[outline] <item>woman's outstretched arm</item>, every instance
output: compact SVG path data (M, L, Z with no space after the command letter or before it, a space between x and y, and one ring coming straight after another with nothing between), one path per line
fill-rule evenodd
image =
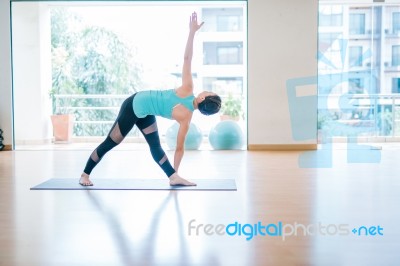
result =
M189 29L190 29L185 49L184 56L184 60L182 72L182 88L185 92L185 93L189 94L193 93L193 84L191 67L193 54L193 43L195 34L201 27L204 23L204 22L198 24L196 12L193 12L190 18L190 20Z
M189 129L190 121L181 121L179 124L179 128L177 136L177 143L174 156L174 168L176 172L178 172L180 164L182 160L184 153L184 143Z

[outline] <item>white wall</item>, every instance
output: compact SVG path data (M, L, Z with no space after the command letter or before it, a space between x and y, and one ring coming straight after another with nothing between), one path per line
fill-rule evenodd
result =
M248 139L249 145L301 144L316 143L316 138L300 142L294 140L292 134L288 101L286 90L286 81L293 78L317 75L317 26L318 0L248 0L248 131Z
M50 102L49 92L51 88L51 71L50 22L49 11L46 3L24 3L14 3L12 7L13 47L14 115L15 143L41 143L45 140L51 140L50 107Z
M10 24L10 4L8 0L0 0L0 68L0 128L3 129L4 133L3 135L4 139L3 143L7 145L12 145L12 106L11 83L11 51Z

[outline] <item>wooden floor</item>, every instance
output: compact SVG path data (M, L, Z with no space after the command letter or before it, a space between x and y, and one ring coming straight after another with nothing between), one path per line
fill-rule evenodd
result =
M389 145L381 149L381 163L347 163L347 149L334 149L332 153L332 168L301 168L299 162L300 152L195 151L186 152L181 171L182 176L193 179L208 178L236 178L238 191L30 191L30 187L51 178L78 178L89 154L89 150L55 150L0 152L0 265L25 265L30 266L67 265L234 265L400 265L400 149ZM109 153L92 173L93 181L100 178L163 178L163 174L152 161L148 151L121 149ZM207 224L222 224L227 225L237 222L242 224L283 224L287 233L297 224L309 225L311 235L288 235L284 241L282 236L255 236L250 240L246 240L246 236L213 235L209 236L200 230L197 236L194 229L189 236L189 222L194 219L192 225ZM359 236L350 231L361 226L383 228L380 236L375 229L375 235ZM349 229L345 235L335 235L339 227ZM316 159L321 151L315 151Z

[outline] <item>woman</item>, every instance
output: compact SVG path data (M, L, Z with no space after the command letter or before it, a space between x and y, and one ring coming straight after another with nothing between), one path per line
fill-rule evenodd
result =
M133 127L136 124L144 136L149 145L152 156L155 161L162 169L169 178L170 185L182 185L191 186L197 185L179 176L178 171L184 152L184 143L192 117L193 111L197 108L203 115L209 115L217 113L221 106L221 100L219 96L214 93L205 91L201 92L196 98L193 94L193 83L191 69L191 65L193 53L193 42L195 34L201 27L204 22L198 25L196 12L191 14L190 21L190 30L185 49L182 73L182 85L176 89L160 91L143 91L136 93L125 100L122 105L117 118L108 135L104 141L93 151L80 178L79 183L84 186L92 186L93 184L90 179L91 172L105 154L120 143ZM177 136L177 143L174 158L174 167L172 167L164 151L161 146L155 116L161 116L170 119L176 120L179 124L179 128Z

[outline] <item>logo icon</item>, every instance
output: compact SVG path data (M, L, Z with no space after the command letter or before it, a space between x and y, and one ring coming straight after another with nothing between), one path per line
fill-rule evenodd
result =
M326 57L324 53L318 51L318 56L319 66L323 65L325 70L320 72L317 76L304 77L289 79L286 84L291 122L292 134L294 140L301 141L314 140L317 135L317 127L316 122L318 118L336 112L348 114L357 113L364 106L372 105L374 101L369 98L361 100L354 94L347 92L338 95L334 90L342 85L353 80L363 80L363 95L374 94L378 75L375 70L369 69L362 71L349 71L348 67L351 67L372 57L372 51L369 49L358 58L346 62L348 46L348 41L344 39L336 39L328 49L338 51L340 62L334 62ZM328 129L324 131L323 142L320 149L313 151L306 151L299 155L299 166L302 168L328 168L332 167L332 137L339 136L343 136L347 137L347 163L379 163L381 159L381 152L368 145L362 145L357 143L357 138L360 134L372 131L372 127L355 127L344 123L338 120L330 120ZM297 91L303 86L316 86L318 91L316 95L297 96ZM334 101L334 109L332 106L332 98ZM318 107L318 113L315 111Z

